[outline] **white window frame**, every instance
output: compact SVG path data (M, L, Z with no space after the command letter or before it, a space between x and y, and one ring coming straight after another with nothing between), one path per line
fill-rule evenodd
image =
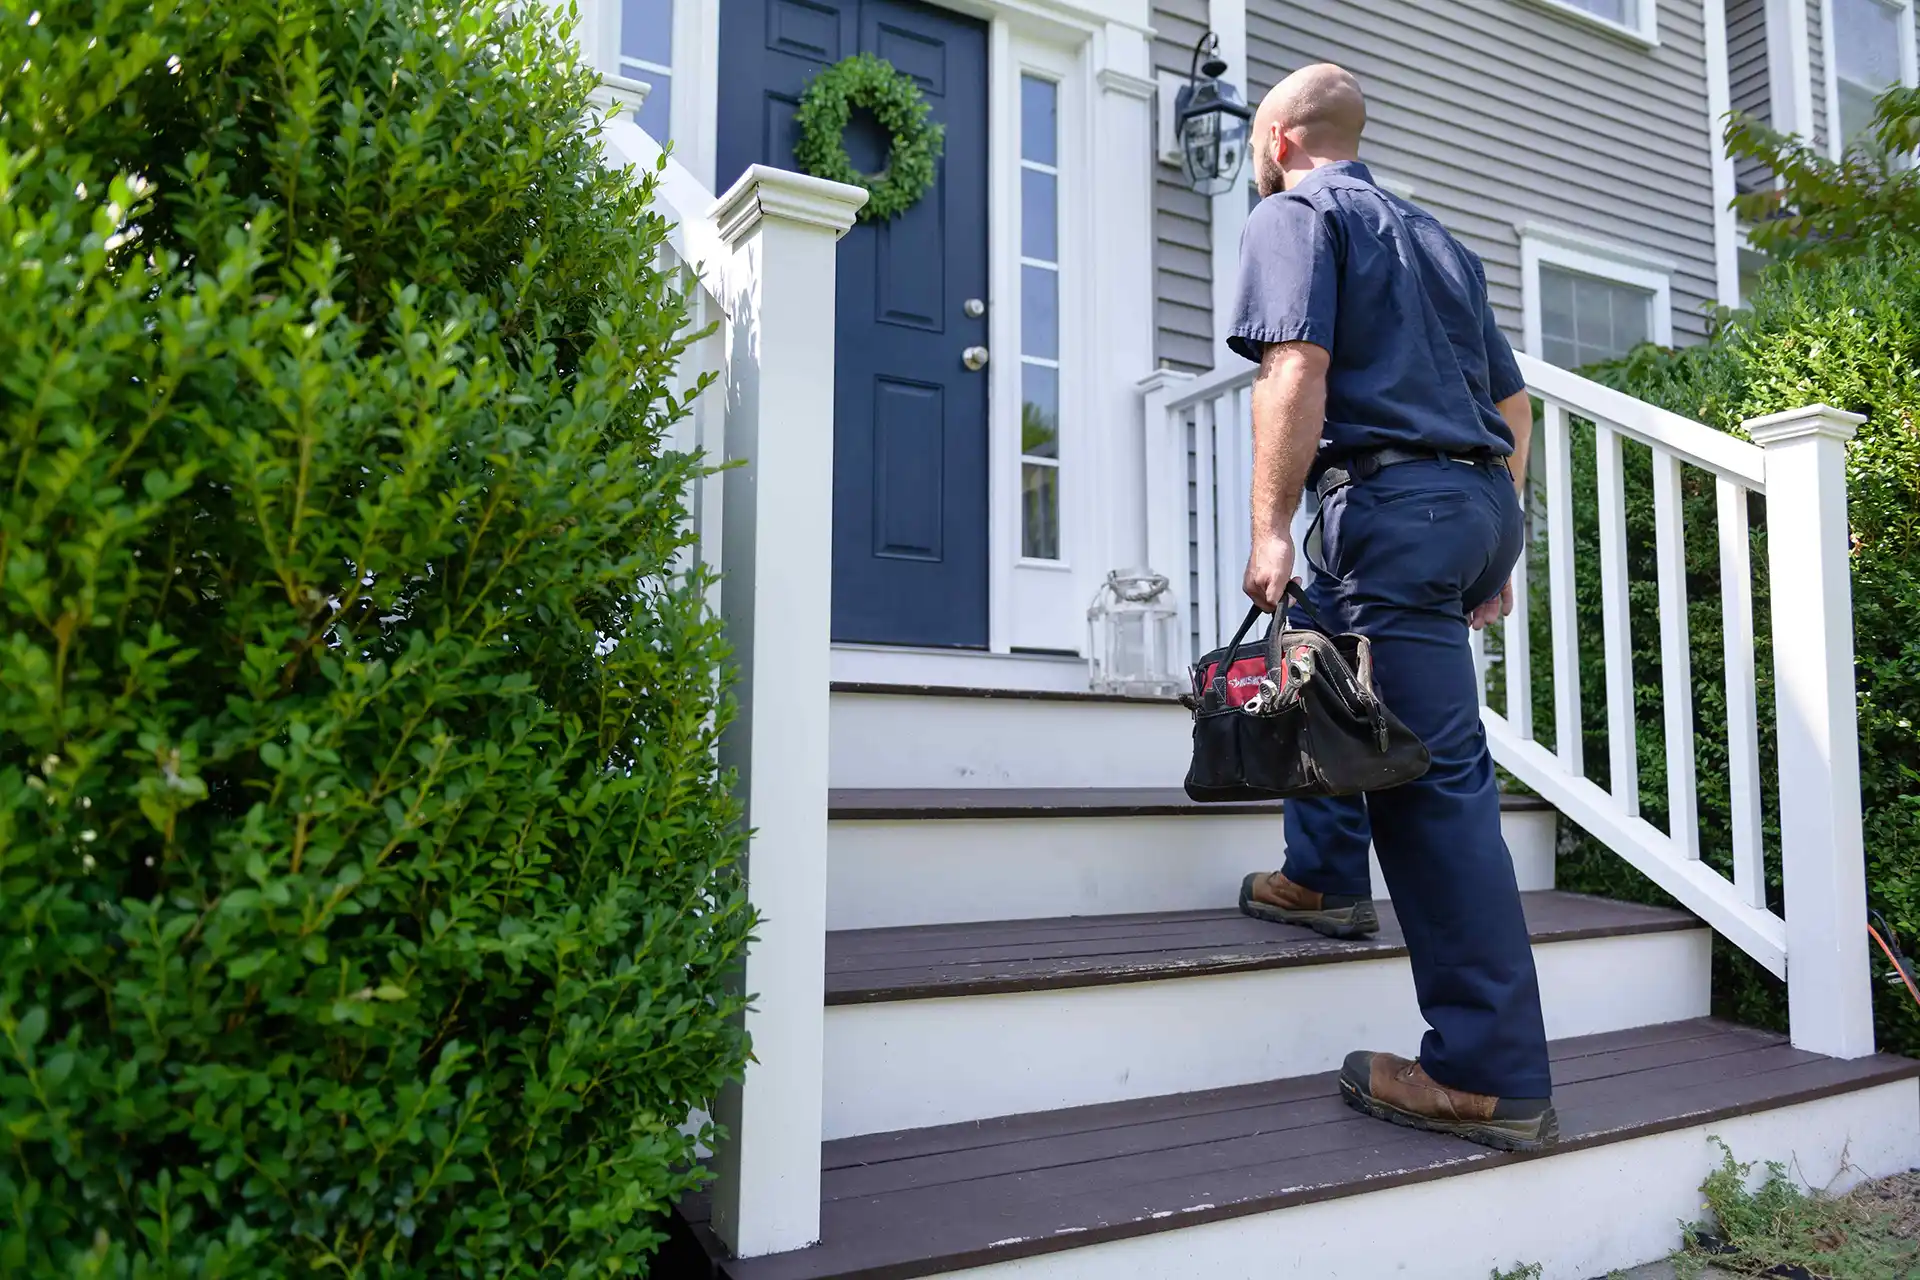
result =
M1652 49L1660 44L1658 25L1658 0L1636 0L1637 22L1631 25L1619 23L1566 0L1518 0L1572 22L1587 26L1597 31L1641 48Z
M1841 135L1837 50L1832 0L1819 0L1821 21L1823 66L1823 88L1826 105L1826 147L1830 158L1837 160L1844 156L1845 140ZM1916 68L1916 34L1914 0L1898 0L1894 3L1886 3L1882 0L1869 0L1895 13L1899 41L1900 83L1910 87L1920 84L1920 68Z
M1094 521L1104 477L1095 473L1090 416L1092 371L1087 343L1094 303L1084 249L1092 241L1089 183L1091 81L1087 43L1003 15L993 24L990 66L990 257L993 282L989 338L998 375L990 384L990 512L1005 570L1005 605L991 629L1010 648L1065 652L1083 644L1084 608L1077 579L1092 571ZM1027 164L1021 153L1021 80L1030 75L1056 84L1056 234L1059 342L1057 371L1059 416L1055 463L1058 486L1058 559L1026 557L1022 543L1022 370L1025 364L1022 319L1023 232L1020 181Z
M1539 269L1544 265L1585 276L1647 290L1652 295L1649 339L1659 346L1672 346L1672 277L1677 264L1652 254L1578 233L1532 223L1520 225L1524 348L1529 355L1544 359Z

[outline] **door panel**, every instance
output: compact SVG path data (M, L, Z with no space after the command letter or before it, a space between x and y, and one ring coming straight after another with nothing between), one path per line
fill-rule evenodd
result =
M723 190L752 162L793 169L794 111L808 80L825 66L860 50L875 53L915 79L947 135L934 186L914 207L886 223L858 222L839 243L836 309L833 601L834 639L868 643L986 647L988 618L987 374L965 369L961 352L986 341L987 320L964 315L966 300L987 298L987 42L984 23L910 0L722 0L718 187ZM866 113L856 112L844 139L855 166L872 173L885 163L887 138Z

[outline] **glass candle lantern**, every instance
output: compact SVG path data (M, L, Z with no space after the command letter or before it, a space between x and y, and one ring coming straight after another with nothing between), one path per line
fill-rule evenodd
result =
M1172 696L1180 692L1181 682L1173 663L1174 626L1177 614L1166 576L1144 569L1111 571L1088 609L1090 685L1095 692L1143 696Z

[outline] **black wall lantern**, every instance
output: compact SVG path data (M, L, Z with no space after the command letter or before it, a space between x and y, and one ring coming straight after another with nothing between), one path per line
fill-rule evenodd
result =
M1245 157L1251 111L1235 87L1219 79L1229 67L1219 55L1218 35L1208 31L1194 47L1188 84L1179 89L1175 99L1174 128L1187 181L1193 190L1209 197L1233 190Z

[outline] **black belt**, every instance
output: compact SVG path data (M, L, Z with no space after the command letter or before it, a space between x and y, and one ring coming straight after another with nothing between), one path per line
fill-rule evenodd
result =
M1322 500L1341 487L1370 478L1383 468L1404 463L1438 461L1473 466L1503 465L1506 457L1488 449L1462 454L1453 454L1435 450L1407 449L1388 446L1364 451L1348 456L1339 464L1330 464L1322 470L1314 484L1316 495Z

